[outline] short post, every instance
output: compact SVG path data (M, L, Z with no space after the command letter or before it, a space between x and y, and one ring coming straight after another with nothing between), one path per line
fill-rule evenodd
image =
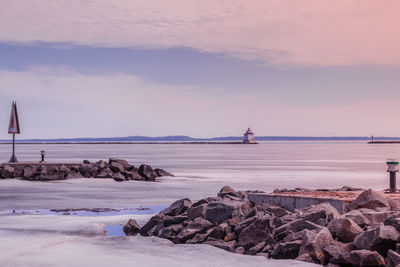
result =
M399 161L394 159L388 159L386 163L388 167L387 173L388 171L390 174L390 187L389 191L390 193L394 193L397 191L396 184L396 174L399 170Z
M40 154L41 152L41 159L40 163L44 163L45 161L45 153L46 151L45 150L41 150Z

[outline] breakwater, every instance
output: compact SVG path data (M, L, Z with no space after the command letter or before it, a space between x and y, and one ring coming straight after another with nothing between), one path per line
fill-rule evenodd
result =
M149 165L143 164L138 167L136 167L123 159L110 158L108 161L101 160L94 163L84 159L83 163L49 163L41 162L37 163L33 162L7 163L0 164L0 178L5 179L13 179L11 178L35 181L43 181L60 180L78 178L92 178L113 179L119 182L130 180L151 181L155 181L157 177L166 176L173 176L172 174L159 168L154 168Z

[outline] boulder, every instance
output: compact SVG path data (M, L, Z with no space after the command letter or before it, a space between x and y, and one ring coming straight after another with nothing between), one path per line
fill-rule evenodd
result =
M71 173L70 167L69 169L66 165L62 164L59 170L61 172L63 172L67 174Z
M361 211L357 210L352 210L342 215L341 217L349 218L353 220L356 224L362 228L366 226L371 224L371 221L362 214Z
M275 259L294 259L298 257L300 248L302 244L302 240L295 240L297 241L287 242L282 242L277 244L271 254L271 257Z
M174 175L162 169L157 168L155 169L154 170L154 171L157 175L159 177L167 176L174 177Z
M174 202L167 208L160 212L162 213L162 214L171 216L175 216L179 215L183 213L189 208L191 207L192 203L190 199L186 198L180 200L178 200Z
M335 241L333 241L326 245L322 248L324 252L325 256L325 262L330 262L328 263L343 265L347 265L351 264L351 260L350 253L352 249L352 245L351 243L347 243L347 244L341 242Z
M171 216L169 216L168 215L164 217L163 222L164 227L171 226L169 225L179 224L183 222L189 218L185 215Z
M305 254L305 253L310 255L314 263L324 263L325 259L325 256L323 251L323 247L332 242L334 242L332 236L328 229L324 227L317 232L313 231L306 230L303 235L302 244L299 251L299 255Z
M164 214L158 214L154 216L139 230L140 235L144 236L148 236L152 235L156 232L157 228L160 228L160 230L163 226L163 220L165 216Z
M29 179L35 175L38 169L35 165L31 166L26 166L23 170L23 178L28 179Z
M238 240L238 246L244 247L247 250L256 245L264 241L269 237L270 231L269 222L269 218L257 218L257 219L239 233Z
M394 214L389 217L384 221L384 225L388 225L392 226L396 228L396 230L400 232L400 215L399 213L395 213L397 214Z
M14 178L15 176L15 169L11 166L6 164L2 169L0 175L3 178Z
M138 171L141 176L145 178L146 181L154 181L157 176L157 175L154 171L151 166L143 164L140 166Z
M314 261L310 254L306 253L304 253L300 255L294 260L299 261L307 262L312 263L314 262Z
M363 208L373 209L381 207L386 207L390 208L390 205L388 199L378 193L373 191L370 189L365 191L356 198L350 205L350 210L358 209Z
M115 173L119 172L122 173L126 170L125 169L123 165L117 162L114 162L114 161L110 163L109 168Z
M343 217L332 220L328 225L328 228L331 233L341 241L346 243L347 242L352 242L356 236L362 233L363 231L352 219L344 217Z
M363 250L354 250L350 252L351 261L353 266L358 266L362 267L367 266L374 266L376 267L381 266L385 266L385 260L380 254L375 251Z
M206 242L203 244L207 244L221 249L225 250L229 252L235 252L236 242L237 241L233 240L228 242L222 241L224 240L219 240L211 238L208 238Z
M101 170L104 169L108 167L108 163L103 160L101 160L97 162L96 161L95 166L99 169L97 170Z
M125 171L124 174L126 179L129 180L141 180L145 179L137 172L139 171L133 170L129 171Z
M321 219L326 219L327 221L328 222L339 217L340 215L337 210L333 206L328 203L322 203L320 204L311 206L302 210L301 209L301 213L300 217L307 221L310 221L314 223Z
M188 208L187 215L188 219L192 220L198 217L204 217L207 204L203 204L198 206L193 207L193 205L189 210Z
M236 208L237 210L237 206L233 205L233 203L227 202L212 202L207 205L205 213L205 218L211 222L215 224L219 224L223 222L229 220L227 219L232 218L234 213Z
M236 248L234 252L234 253L239 254L244 254L245 250L244 248L239 246L239 247Z
M357 236L354 240L353 244L355 248L371 250L378 251L381 255L386 256L388 250L390 249L394 250L396 242L399 240L400 235L398 231L392 226L388 226L380 225L380 226L370 229Z
M266 244L266 242L264 241L252 247L247 251L246 250L246 254L250 255L254 255L262 251L264 248Z
M125 180L125 176L123 175L119 172L116 172L112 174L113 179L118 182L126 181Z
M175 224L168 226L161 229L158 235L161 238L166 238L172 241L176 239L176 235L183 229L183 225L179 224ZM204 242L206 240L204 239L200 242Z
M230 231L228 229L230 228L227 223L223 223L213 228L212 229L209 234L208 237L210 237L216 239L224 239L226 233Z
M385 266L390 267L399 267L400 265L400 254L392 250L389 250L387 254L386 263L387 265Z
M129 219L129 220L125 226L123 228L124 233L128 236L133 235L137 235L135 234L139 233L140 227L138 223L137 223L135 219Z
M196 218L195 220L191 222L178 233L175 240L174 239L174 243L184 243L188 240L194 237L196 234L203 233L208 229L212 227L214 225L208 221L202 218Z
M281 217L289 214L291 213L287 210L281 207L275 206L271 206L266 209L269 213L270 213L277 217Z
M220 191L218 194L218 197L225 198L223 197L229 196L233 196L237 198L240 198L240 194L234 190L234 189L229 186L224 186Z
M83 164L79 167L79 171L82 176L86 178L89 178L91 174L91 166L88 164Z
M279 240L283 240L286 236L294 232L298 232L303 230L306 229L311 230L318 229L322 229L322 226L316 224L309 221L307 221L303 219L298 219L291 221L275 229L275 239L279 241Z
M113 172L108 168L106 168L101 170L97 173L96 178L113 178Z
M126 160L114 158L110 158L109 161L109 165L110 165L115 162L116 163L120 164L121 165L125 168L131 166Z
M370 224L378 224L382 223L392 215L393 215L394 212L390 211L373 211L375 210L361 208L361 209L358 210L372 223Z

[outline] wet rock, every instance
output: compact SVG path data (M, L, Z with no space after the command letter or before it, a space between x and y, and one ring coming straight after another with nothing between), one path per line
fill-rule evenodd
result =
M400 235L398 231L392 226L388 226L380 225L380 226L370 229L357 236L354 240L353 244L355 248L362 249L373 250L377 251L382 255L386 255L388 250L390 249L394 250L396 242L399 240Z
M211 238L208 238L206 242L204 243L224 250L225 250L229 252L235 252L236 242L237 241L233 240L228 242L222 241L224 240L219 240Z
M266 240L269 236L270 231L269 222L269 218L259 218L261 219L257 219L239 233L238 240L238 246L243 246L246 250Z
M158 177L163 177L167 176L174 177L174 175L162 169L157 168L155 169L154 170L154 171Z
M90 164L90 161L88 160L83 160L83 164Z
M178 200L173 203L167 208L160 213L171 216L176 216L181 214L191 207L192 203L188 198L183 198L185 199Z
M129 180L141 180L145 179L137 172L139 171L133 170L129 171L125 171L124 174L126 179Z
M154 216L140 229L139 233L143 236L149 236L154 234L157 229L157 227L163 227L163 220L165 216L164 214L158 214Z
M114 173L118 172L123 173L125 170L124 166L121 164L117 162L113 161L109 166L109 167Z
M363 208L373 209L381 207L389 207L390 209L390 205L388 199L378 193L373 191L370 189L361 194L350 204L350 208L351 210Z
M15 176L15 170L12 166L8 165L4 165L3 169L1 170L1 174L0 172L2 178L14 178Z
M306 230L304 233L301 247L300 248L299 255L306 253L310 255L314 263L324 263L325 259L325 256L323 251L323 247L332 242L333 240L332 236L328 229L324 227L320 230L318 232Z
M135 219L129 219L129 220L125 226L123 228L124 233L128 236L135 235L138 233L139 233L140 227L138 223L137 223Z
M277 244L271 254L271 257L275 259L294 259L298 257L299 251L302 244L302 240L296 240L298 241L286 242L282 242Z
M387 267L396 267L400 266L400 254L392 250L389 250L387 256L386 261Z
M342 217L333 220L328 224L328 228L331 233L341 241L346 243L347 242L352 242L356 236L362 233L363 231L353 220L349 218Z
M343 265L347 265L351 264L351 260L350 253L352 249L352 245L351 243L347 243L347 244L341 242L335 241L333 241L326 245L322 248L324 252L325 256L325 262L329 262L335 264Z
M380 254L375 251L363 250L354 250L350 252L351 261L354 267L355 266L374 266L376 267L381 266L385 266L385 260Z
M145 178L146 181L154 181L157 176L157 175L154 171L151 166L144 164L140 165L140 166L138 171L141 176Z
M120 182L125 181L125 176L118 172L114 173L113 172L112 176L115 181Z
M79 167L79 171L82 176L86 178L89 178L90 177L91 167L89 164L83 164Z

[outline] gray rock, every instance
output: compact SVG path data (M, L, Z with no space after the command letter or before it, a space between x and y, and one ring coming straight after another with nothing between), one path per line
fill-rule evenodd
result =
M125 168L131 166L126 160L114 158L110 158L109 161L109 165L110 165L114 162L120 164Z
M264 241L269 237L270 231L269 222L269 218L257 218L257 219L239 233L238 240L238 246L244 247L246 250Z
M300 248L302 244L302 240L295 240L297 241L287 242L282 242L277 244L274 248L273 252L271 253L271 257L275 259L294 259L298 257Z
M138 171L141 176L145 178L146 181L154 181L157 176L157 175L154 171L151 166L143 164L140 166Z
M340 215L337 210L333 206L328 203L322 203L320 204L311 206L302 210L302 215L300 215L300 217L307 221L311 221L311 222L315 223L320 219L326 219L328 222L339 217Z
M328 224L328 228L331 233L341 241L346 243L347 242L352 242L356 236L362 233L363 231L353 220L349 218L342 217L333 220Z
M237 254L244 254L245 250L244 248L239 246L239 247L236 248L234 252Z
M351 243L347 243L347 244L341 242L335 241L332 242L324 246L323 249L325 256L325 262L329 262L333 264L346 265L347 265L351 264L351 260L350 253L352 249L352 245Z
M23 177L27 179L28 179L34 176L36 173L38 169L35 165L31 166L26 166L23 171Z
M389 250L387 254L386 263L387 265L385 266L390 267L396 267L400 266L400 254L392 250Z
M207 204L203 204L202 205L196 206L193 207L193 205L189 210L188 208L187 215L188 219L192 220L198 217L204 217Z
M176 239L176 235L183 229L183 225L179 224L176 224L172 225L165 227L160 231L159 232L158 236L161 238L166 238L172 241ZM204 239L202 242L203 242L206 240Z
M83 164L79 167L79 171L82 176L86 178L89 178L91 174L91 166L88 164Z
M218 197L225 198L223 197L229 196L233 196L237 198L240 198L240 194L234 190L234 189L229 186L224 186L220 191L218 194Z
M176 216L181 214L191 207L192 203L188 198L183 198L185 199L178 200L171 204L168 208L165 209L160 213L171 216Z
M62 164L59 170L61 172L63 172L67 174L71 173L71 171L66 165Z
M397 214L394 214L387 218L384 222L385 225L389 225L395 227L397 231L399 231L400 233L400 215L399 213L395 213Z
M4 178L14 178L15 176L15 169L11 166L6 164L1 171L1 177Z
M177 234L176 238L177 239L173 241L176 243L184 243L188 240L194 237L196 234L203 233L208 229L212 227L214 225L208 221L202 218L196 218L195 220L191 222Z
M380 207L390 207L390 205L388 199L378 193L373 191L370 189L366 191L365 191L361 194L350 204L350 208L351 210L363 208L374 209Z
M101 170L104 169L108 167L108 163L103 160L101 160L97 162L96 161L95 166L99 169L97 170Z
M126 181L125 180L125 176L118 172L116 172L112 174L113 179L118 182Z
M368 209L359 209L359 210L371 223L372 224L378 224L382 223L392 215L393 215L394 212L390 211L376 211Z
M268 213L269 212L275 216L277 217L281 217L289 214L291 213L287 210L281 207L273 206L269 207L267 209Z
M108 168L106 168L101 170L97 173L96 178L113 178L113 172Z
M388 249L395 249L395 244L399 239L400 235L398 231L392 226L388 226L380 225L380 226L370 229L357 236L354 240L353 244L355 248L362 249L373 250L378 251L381 255L386 256Z
M163 220L165 216L164 214L158 214L154 216L139 230L140 235L145 236L149 236L154 234L157 229L157 227L160 228L164 227L163 226Z
M361 227L361 228L371 224L371 221L362 214L361 211L357 210L352 210L342 215L341 217L349 218L353 220L357 225Z
M380 254L375 251L363 250L354 250L350 252L351 261L353 265L354 266L358 266L362 267L367 266L374 266L376 267L381 266L385 266L385 260Z
M318 229L322 229L322 226L316 224L309 221L307 221L303 219L297 219L293 221L291 221L275 229L275 239L279 241L279 240L283 240L286 236L294 232L298 232L303 230L306 229L311 230Z
M310 254L306 253L302 253L304 254L300 254L295 260L297 261L301 261L305 262L314 263L314 261Z
M323 251L323 247L332 242L334 242L332 236L328 229L325 227L318 231L319 232L305 230L303 237L302 244L299 251L299 255L305 254L305 253L310 255L314 263L324 263L325 259L325 256Z
M159 177L163 177L167 176L174 177L174 175L162 169L157 168L155 169L154 170L154 171L157 175Z
M135 219L129 219L129 220L125 226L124 225L123 230L127 236L133 235L137 235L135 234L139 233L140 227L138 223L137 223Z
M217 240L212 238L208 238L206 242L204 243L218 248L225 250L229 252L235 252L235 249L237 242L234 240L227 242L226 242L222 240Z
M124 172L126 179L133 180L144 180L144 178L137 172L139 171L134 170L130 170L132 171L126 171Z
M109 166L109 167L114 173L118 172L123 173L125 170L124 166L121 164L117 162L113 161Z
M168 215L164 217L163 222L164 227L171 226L169 225L179 224L183 222L189 218L185 215L171 216L169 216Z

